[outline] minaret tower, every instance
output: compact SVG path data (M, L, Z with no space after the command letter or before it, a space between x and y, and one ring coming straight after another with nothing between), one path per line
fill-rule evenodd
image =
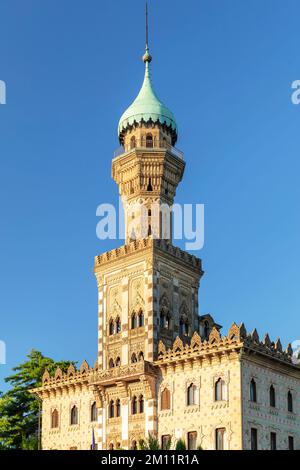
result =
M175 148L178 136L177 126L173 113L160 101L153 88L150 69L152 60L149 50L148 37L148 16L146 12L146 49L143 59L145 66L144 80L137 97L121 117L118 128L118 137L122 147L115 156L112 163L112 175L118 186L124 207L126 226L126 236L125 245L110 252L96 257L95 272L98 281L99 297L99 366L106 370L133 364L141 360L151 362L155 360L160 338L166 345L170 345L179 334L182 338L191 336L195 330L199 330L198 303L198 292L199 282L202 275L201 260L173 246L172 241L172 219L170 213L177 187L183 176L185 164L182 152Z
M173 203L177 186L182 178L185 165L183 158L183 154L173 147L177 140L177 125L173 114L159 99L153 89L150 70L152 58L149 52L148 35L148 14L146 9L146 48L143 60L145 64L145 74L143 84L137 97L120 119L118 131L121 146L120 153L112 162L112 175L118 185L125 212L126 242L139 238L145 238L149 236L170 240L172 231L171 213L170 209Z

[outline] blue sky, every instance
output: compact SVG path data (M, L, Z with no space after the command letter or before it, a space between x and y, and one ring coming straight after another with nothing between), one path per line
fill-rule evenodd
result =
M94 362L97 348L97 290L93 272L94 257L120 243L96 239L96 207L103 202L118 203L118 190L110 175L113 152L118 146L116 130L119 117L136 95L143 79L143 65L140 59L144 48L144 2L140 0L123 1L19 0L0 0L0 79L7 83L7 104L0 107L0 291L1 339L7 343L7 366L0 366L0 378L5 377L13 366L23 360L30 349L35 348L54 358ZM180 133L178 147L184 151L187 165L184 179L177 193L178 203L205 203L205 247L195 255L202 257L205 273L200 290L200 313L210 313L227 329L233 321L244 321L248 330L257 327L262 337L267 330L273 339L281 336L283 344L300 338L299 249L300 144L299 139L300 107L291 104L291 83L300 77L299 46L299 27L300 5L298 0L152 0L150 28L153 82L157 93L176 115Z

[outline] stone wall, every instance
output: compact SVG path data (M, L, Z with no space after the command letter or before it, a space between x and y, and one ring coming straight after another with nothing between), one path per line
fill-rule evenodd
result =
M243 443L244 449L250 449L251 437L251 428L256 428L258 437L258 449L270 449L270 433L275 432L277 436L277 448L283 450L288 450L288 436L294 437L294 441L295 449L300 449L300 419L299 419L300 407L299 371L298 373L277 362L268 360L268 358L263 359L256 356L250 356L243 359L242 366L243 419ZM250 383L253 378L255 380L257 389L257 402L255 403L250 400ZM270 407L270 388L272 384L274 386L276 399L276 407ZM291 391L293 399L293 412L288 412L287 401L287 397L288 391Z
M158 428L159 440L164 435L172 435L172 449L176 445L176 441L181 438L187 442L187 433L192 432L197 432L197 445L207 450L212 450L216 448L215 436L217 428L225 428L225 449L236 450L241 449L242 444L241 427L241 404L240 385L241 379L239 358L237 354L236 354L199 361L184 362L162 368L162 378L159 384L158 413ZM167 387L171 393L171 410L161 410L161 392ZM220 401L215 401L215 383L221 377L225 383L225 390L224 399ZM196 387L196 396L195 405L187 405L187 389L192 382Z

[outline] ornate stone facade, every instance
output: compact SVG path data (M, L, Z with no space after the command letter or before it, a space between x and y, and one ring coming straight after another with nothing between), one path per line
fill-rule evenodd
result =
M45 371L42 386L34 391L42 400L42 449L90 449L92 445L98 449L135 448L152 433L165 447L170 440L173 448L179 438L183 438L190 449L239 449L300 448L300 368L292 363L290 346L284 352L279 340L274 344L267 335L261 342L256 331L248 335L244 326L233 324L226 336L221 336L221 328L210 315L199 315L198 288L203 274L201 260L173 246L171 236L172 217L164 219L161 214L162 205L168 208L172 206L177 186L182 178L185 165L182 154L174 148L177 138L177 126L170 111L161 104L152 90L149 75L150 56L147 48L145 80L137 101L126 113L119 127L122 152L113 160L112 173L124 202L126 226L126 245L95 257L95 268L98 290L98 356L93 369L84 361L78 372L71 365L66 375L58 369L53 378ZM144 223L148 232L143 235L140 230ZM153 209L153 203L157 203L158 211Z

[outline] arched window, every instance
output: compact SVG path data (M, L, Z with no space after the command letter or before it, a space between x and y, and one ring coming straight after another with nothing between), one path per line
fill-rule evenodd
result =
M189 328L188 321L181 318L180 321L180 326L179 324L180 330L180 335L184 336L188 336L189 330Z
M133 442L132 440L131 446L131 450L137 450L137 442L135 439Z
M112 318L109 322L109 335L113 335L114 333L114 322Z
M270 397L270 406L272 407L276 407L276 396L275 389L273 385L272 386L271 384L269 393Z
M91 422L96 422L98 417L97 408L96 402L92 402L94 403L91 406Z
M153 137L151 133L148 133L146 136L146 148L153 148Z
M141 351L138 356L138 361L143 361L144 359L144 355L142 351Z
M135 136L132 136L130 140L130 149L134 149L136 146L136 140Z
M52 412L51 417L51 426L54 430L54 428L58 428L59 426L59 414L57 410L58 409L54 409Z
M143 327L144 325L144 314L142 310L140 310L138 317L138 325L139 327Z
M161 410L169 410L170 408L170 392L167 387L162 391L161 396Z
M289 412L293 412L293 396L291 391L288 391L287 398L287 407Z
M117 317L115 324L116 322L116 333L120 333L121 331L121 321L119 317Z
M147 191L153 191L152 183L151 182L151 178L149 178L147 189Z
M209 339L209 335L210 331L209 322L206 320L204 324L204 337L207 341Z
M225 383L223 379L220 378L216 381L215 386L215 401L220 401L225 400Z
M137 398L135 395L132 399L132 414L134 414L132 415L137 414Z
M169 313L164 307L161 311L160 316L160 327L165 329L169 329L170 327L170 318Z
M117 357L115 365L116 367L120 367L121 365L121 361L120 357Z
M131 363L136 363L137 361L137 357L135 353L133 353L131 357Z
M109 418L114 418L114 401L112 400L110 400L109 405Z
M109 367L110 369L114 368L114 362L112 358L109 360Z
M121 415L121 406L120 399L117 399L116 402L116 417L120 417Z
M144 413L144 399L143 395L140 395L139 398L139 413Z
M133 329L137 328L137 317L135 312L133 312L131 316L131 329Z
M188 406L193 405L195 404L196 392L196 387L192 382L187 389L187 404Z
M217 428L215 431L216 438L215 436L216 444L216 450L224 450L225 448L225 439L226 429L224 428Z
M253 378L250 383L250 401L255 402L257 402L257 389L256 382Z
M71 410L71 425L77 425L78 423L78 409L76 405L74 405Z

